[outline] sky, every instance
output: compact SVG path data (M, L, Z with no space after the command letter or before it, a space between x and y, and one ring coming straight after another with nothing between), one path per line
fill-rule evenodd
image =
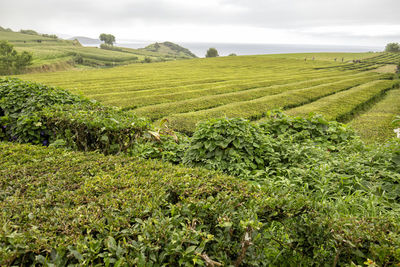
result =
M100 33L112 33L119 42L133 40L187 42L286 44L354 45L367 46L383 46L389 42L400 42L400 0L111 0L0 0L0 26L16 31L22 29L32 29L42 33L56 34L62 37L85 36L97 39Z

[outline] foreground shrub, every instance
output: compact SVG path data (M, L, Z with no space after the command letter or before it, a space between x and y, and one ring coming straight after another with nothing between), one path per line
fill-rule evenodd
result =
M248 120L237 118L232 119L212 119L199 124L191 139L189 147L184 158L184 163L191 165L196 165L203 166L209 169L218 169L234 175L239 175L263 168L269 165L269 161L276 160L277 155L275 155L271 139L262 134L262 130L255 125L252 125Z
M267 186L253 186L245 181L200 169L190 169L154 161L133 159L121 156L106 156L94 153L80 153L57 149L26 145L0 143L0 236L0 266L29 265L48 265L67 266L71 264L82 265L144 266L183 265L189 266L218 264L240 266L309 266L362 264L368 260L379 265L397 265L400 261L399 204L374 195L356 192L344 198L324 197L311 191L303 191L303 187L293 187L271 180Z
M355 132L347 126L341 123L334 121L329 121L325 119L320 115L315 114L311 114L307 117L295 117L286 115L279 111L272 111L268 112L265 120L258 125L267 133L276 137L279 136L284 135L293 139L299 142L303 140L311 140L317 143L329 143L333 145L336 144L343 143L354 140L356 137Z

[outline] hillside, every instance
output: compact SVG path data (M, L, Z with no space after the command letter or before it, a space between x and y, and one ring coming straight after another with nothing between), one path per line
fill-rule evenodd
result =
M262 120L268 110L282 108L291 114L304 116L311 112L321 114L332 120L336 120L347 123L355 119L384 98L388 92L398 90L398 80L390 80L398 76L393 73L381 73L382 66L400 64L400 55L388 53L315 53L311 54L298 54L227 57L199 59L144 65L133 65L104 70L95 70L19 76L23 79L36 81L68 89L73 92L78 92L109 105L118 106L155 121L160 121L164 118L168 119L171 127L176 130L191 133L199 121L215 117L241 117L256 121ZM384 121L385 127L377 134L362 135L369 140L384 140L394 136L391 121L400 110L400 101L397 94L390 94L397 100L392 100L393 108ZM362 125L358 123L354 125L359 132L370 131L379 124ZM353 60L361 60L361 63L353 63Z
M85 47L75 40L65 40L57 38L53 38L33 32L35 34L29 34L9 31L0 28L0 40L6 40L13 44L18 51L27 51L33 53L33 64L28 70L28 72L45 72L49 70L57 70L70 69L76 66L85 68L90 67L110 67L135 63L154 62L192 58L184 48L180 48L180 50L172 49L162 49L158 52L144 49L134 49L118 47L112 47L112 50L107 50L94 47ZM92 41L96 41L94 38Z
M171 42L164 42L162 43L156 43L146 46L143 50L169 55L173 56L178 55L183 57L192 58L196 58L197 56L190 51L190 50L178 45Z

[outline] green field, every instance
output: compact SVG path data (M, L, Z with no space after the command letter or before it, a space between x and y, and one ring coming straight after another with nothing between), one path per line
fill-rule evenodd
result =
M360 54L368 63L339 62L323 54L298 54L200 59L149 64L137 64L109 69L70 71L23 75L17 77L62 86L68 90L13 78L0 77L0 266L331 266L395 266L400 264L400 138L381 144L364 144L348 125L306 113L318 112L330 119L349 122L368 140L385 141L392 133L391 119L399 113L399 80L392 67L393 62L381 62L382 54ZM166 124L155 124L132 113L151 118L156 122L166 117L174 128L193 133L189 135L172 131ZM303 117L293 117L278 111L269 111L275 107ZM97 101L71 93L68 89L101 100ZM227 116L245 117L253 121L240 118L214 118ZM101 102L122 107L105 106ZM304 56L316 58L304 61Z
M110 50L100 49L96 47L83 47L79 42L45 37L41 35L22 34L18 32L0 31L0 41L5 40L13 44L17 51L27 51L33 53L33 64L28 70L28 72L45 72L51 70L70 69L77 65L88 67L111 67L120 65L124 65L132 63L141 63L146 59L153 62L192 58L196 56L188 54L180 47L174 44L166 42L158 44L159 49L154 49L154 45L141 49L135 49L114 47L115 50Z
M108 105L123 107L139 115L155 121L167 118L173 129L184 132L192 132L199 121L214 117L240 117L256 120L262 119L268 110L282 108L292 114L304 115L310 112L320 113L331 119L348 122L376 103L390 90L398 85L397 81L387 80L393 74L383 73L394 69L385 67L400 64L400 55L387 53L314 53L312 54L292 54L228 57L157 63L148 65L132 65L103 70L88 70L33 74L18 76L23 79L61 87L97 100ZM394 135L387 130L384 139Z

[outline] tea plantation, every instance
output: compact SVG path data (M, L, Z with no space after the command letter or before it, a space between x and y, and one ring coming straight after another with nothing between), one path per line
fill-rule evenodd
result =
M149 118L157 124L164 119L168 119L170 127L178 131L192 134L198 122L210 118L225 117L242 117L253 121L262 120L268 110L279 108L287 110L288 114L305 116L310 112L324 115L329 119L350 123L390 94L392 111L385 120L374 125L383 128L378 135L362 134L369 131L377 131L378 127L356 122L352 124L366 141L387 140L394 136L391 121L400 109L398 94L392 93L400 86L395 71L400 62L400 55L395 53L315 53L313 54L293 54L227 57L189 60L141 65L132 65L103 70L72 71L53 73L30 74L19 77L25 80L31 80L62 87L72 92L79 93L108 105L121 107L139 116Z
M61 89L15 79L0 78L0 265L7 266L307 266L395 266L400 264L400 139L394 139L383 144L365 145L348 125L324 119L321 115L289 116L279 111L265 111L260 121L251 121L241 118L215 118L198 123L189 136L173 131L163 122L157 127L128 110L111 107ZM331 114L340 118L346 114L362 112L359 118L378 113L397 91L397 82L386 75L353 71L348 80L330 80L331 87L317 84L325 77L311 79L312 86L304 88L308 81L304 79L282 93L295 92L287 103L299 112L293 103L305 95L317 101L304 104L305 108L319 111L324 102L335 107L336 100L347 100L344 110ZM274 90L283 90L276 78ZM361 103L373 106L366 113ZM130 67L109 70L116 72Z

